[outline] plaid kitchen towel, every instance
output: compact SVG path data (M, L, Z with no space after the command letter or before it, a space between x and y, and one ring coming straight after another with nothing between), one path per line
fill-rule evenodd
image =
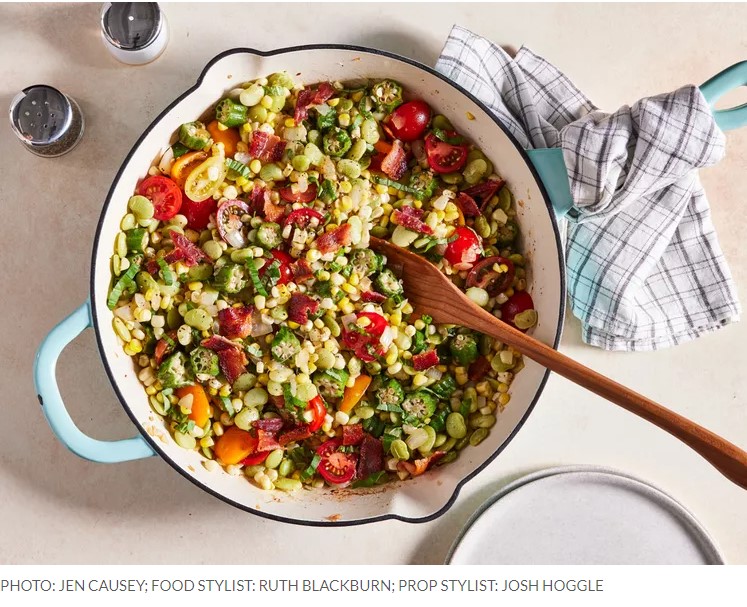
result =
M715 123L708 105L696 86L686 86L671 93L646 98L610 114L599 111L557 68L524 47L512 59L502 48L456 25L452 30L435 68L476 96L503 122L524 148L562 147L575 205L567 216L566 258L569 294L573 313L582 321L584 342L610 350L651 350L682 343L739 319L740 307L732 278L716 237L705 193L698 179L697 168L716 164L724 154L724 136Z

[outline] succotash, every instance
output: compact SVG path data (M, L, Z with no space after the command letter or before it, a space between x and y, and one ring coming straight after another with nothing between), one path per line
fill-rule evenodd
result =
M501 343L457 326L435 325L429 317L415 317L399 280L384 258L368 248L370 235L388 239L431 260L478 304L511 325L527 331L538 319L526 288L525 261L516 248L519 235L512 193L489 159L423 100L410 99L399 83L387 79L356 88L328 82L302 87L286 73L277 73L232 91L201 119L180 126L173 143L131 196L115 242L108 305L113 312L113 327L135 364L154 411L165 419L175 441L185 449L202 451L205 467L244 475L261 488L291 491L307 487L366 487L415 476L456 459L463 448L483 442L509 398L509 385L523 364L520 354Z

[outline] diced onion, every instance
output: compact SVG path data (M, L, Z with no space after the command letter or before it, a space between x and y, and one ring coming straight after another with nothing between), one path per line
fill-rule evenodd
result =
M392 327L387 326L382 333L380 338L380 342L384 349L388 350L394 340L394 333L391 328Z
M357 317L355 314L348 314L341 317L342 325L343 327L347 327L352 324L355 324Z
M323 103L318 105L312 106L322 117L334 109L328 105L329 104Z
M161 172L166 175L170 174L171 169L174 161L173 149L169 146L164 151L160 159L158 167Z
M425 375L430 379L436 381L440 380L443 374L443 373L435 367L431 367L425 371Z

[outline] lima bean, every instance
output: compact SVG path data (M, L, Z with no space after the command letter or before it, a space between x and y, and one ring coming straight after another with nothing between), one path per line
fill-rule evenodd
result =
M467 427L463 416L457 412L451 412L446 419L446 430L449 436L456 439L461 439L465 437L467 433Z

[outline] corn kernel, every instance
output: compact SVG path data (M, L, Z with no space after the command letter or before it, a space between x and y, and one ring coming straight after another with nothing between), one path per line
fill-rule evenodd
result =
M136 339L132 339L124 348L125 353L130 356L133 356L140 353L143 349L140 341Z
M149 386L145 389L146 393L146 394L151 395L151 396L156 394L156 391L154 387L153 386Z
M329 99L326 103L331 107L335 107L339 104L340 100L339 98L331 98L333 99Z
M398 358L399 351L396 345L392 344L387 352L386 356L385 361L388 366L394 365Z
M360 279L357 273L353 272L349 278L349 283L354 286L358 286L360 283Z
M237 186L242 187L248 184L249 182L250 181L246 178L242 176L241 176L236 179L236 182L235 182Z
M421 387L425 385L428 381L428 379L426 375L422 373L417 373L413 378L412 382L414 387Z
M218 122L217 126L218 130L223 131L224 131L228 130L229 127L220 122Z
M377 193L379 194L383 194L388 193L389 190L387 186L381 184L377 184L375 187ZM391 205L384 205L385 207Z
M390 319L390 324L397 327L401 325L402 321L402 314L400 310L397 310L391 314L390 313L389 321Z
M258 376L258 382L264 385L266 385L269 381L269 374L265 373L263 373Z
M357 291L356 287L348 283L346 283L341 286L342 290L349 294L353 294L357 293Z
M339 309L345 314L352 314L354 311L354 306L349 300L344 303L341 302L340 306L339 304Z
M220 390L219 391L220 396L222 396L226 397L230 395L231 391L231 386L227 384L223 386L222 386Z
M350 115L346 113L343 113L338 116L338 122L341 127L346 127L350 125Z
M252 132L252 128L250 123L248 122L244 124L241 127L243 131L247 133L251 133Z
M467 119L471 121L475 120L475 117L471 112L467 111L466 114Z
M250 163L249 167L252 172L256 174L260 172L262 167L262 166L261 162L257 159L253 159Z
M349 194L352 190L352 184L348 181L342 181L339 185L339 189L341 193L345 194Z
M455 372L455 378L458 384L462 385L466 384L468 380L468 376L465 368L460 366L461 367L456 367Z
M284 122L284 126L288 128L292 128L296 126L295 121L293 118L286 118Z
M510 395L506 393L502 393L499 397L498 401L501 406L504 406L508 404L510 400Z
M422 319L418 319L414 322L414 326L416 330L422 330L425 328L425 324L423 320Z

